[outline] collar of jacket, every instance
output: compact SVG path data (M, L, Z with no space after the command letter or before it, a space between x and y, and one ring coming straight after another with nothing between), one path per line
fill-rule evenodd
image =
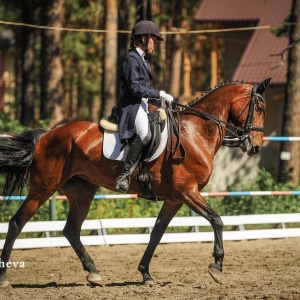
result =
M135 49L130 49L129 52L131 52L135 53L143 60L143 64L150 74L150 75L152 79L151 69L150 65L145 55L146 54L144 51L144 59L138 51L137 48L133 48Z
M136 52L140 55L143 60L145 60L145 54L146 54L144 50L143 52L143 50L139 48L135 48Z

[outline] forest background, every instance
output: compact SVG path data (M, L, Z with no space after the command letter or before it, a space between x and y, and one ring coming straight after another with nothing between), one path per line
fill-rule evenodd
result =
M22 24L16 25L2 24L1 29L12 32L11 39L7 39L7 48L16 58L16 73L15 100L11 105L9 112L11 117L20 120L21 124L29 127L42 125L53 126L64 120L77 119L98 122L101 116L110 114L112 107L116 104L120 91L119 73L121 64L129 48L130 32L135 23L144 19L153 20L160 28L165 41L159 44L157 49L150 59L154 75L154 87L159 90L163 89L178 99L182 94L182 71L183 57L189 56L189 62L195 71L191 73L192 91L198 91L209 87L209 76L205 76L203 62L196 55L202 45L201 40L202 36L188 34L187 31L195 27L193 17L201 2L200 0L170 2L155 0L150 1L140 0L135 1L123 0L100 1L94 0L71 0L37 1L33 0L15 1L3 0L0 5L0 19ZM33 24L36 26L28 26L24 24ZM56 30L52 27L61 28L61 30Z

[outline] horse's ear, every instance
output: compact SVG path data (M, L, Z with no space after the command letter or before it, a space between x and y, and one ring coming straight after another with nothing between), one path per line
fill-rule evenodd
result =
M260 94L263 94L265 90L269 84L272 78L268 78L266 79L258 86L256 91Z

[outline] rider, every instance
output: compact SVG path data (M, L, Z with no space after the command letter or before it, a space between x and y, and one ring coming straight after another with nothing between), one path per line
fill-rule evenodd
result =
M121 79L122 83L121 92L121 97L118 102L119 124L119 131L120 139L123 144L129 143L130 147L127 154L120 174L117 178L115 188L121 192L126 193L129 187L131 175L138 163L143 150L151 139L151 133L147 116L148 112L148 99L155 99L170 103L173 101L173 97L165 92L156 90L151 87L152 79L151 68L145 54L152 54L158 41L163 41L158 28L152 21L145 20L136 23L132 30L130 42L130 48L121 67Z

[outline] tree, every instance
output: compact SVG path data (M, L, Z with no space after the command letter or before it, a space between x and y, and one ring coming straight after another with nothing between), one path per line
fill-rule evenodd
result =
M181 36L178 32L173 38L172 47L171 71L170 86L170 92L173 97L178 98L180 95L181 70L182 68L182 53ZM174 12L173 26L176 28L181 28L182 26L182 19L183 1L175 1Z
M64 119L63 111L63 85L62 80L63 76L62 55L62 47L63 43L62 38L62 32L59 30L42 30L42 37L41 60L41 92L40 115L42 119L50 118L50 126L58 123ZM42 25L47 26L60 28L63 27L64 21L64 0L44 0L42 3L41 11L42 19Z
M121 33L122 34L118 34L118 49L117 54L118 52L117 61L117 78L120 78L121 70L121 65L128 50L129 45L129 41L130 35ZM130 19L129 12L129 6L127 2L129 1L125 0L121 0L119 1L118 14L118 29L121 30L129 30ZM119 99L120 95L121 88L121 84L120 80L117 80L117 99Z
M106 16L105 29L109 32L107 32L105 37L104 56L104 62L103 85L103 98L102 115L110 115L112 108L116 103L117 99L117 49L117 37L118 15L118 4L117 0L106 0Z
M64 87L64 111L68 119L78 119L98 122L101 106L103 71L103 60L104 34L100 33L79 31L68 31L64 33L63 45ZM93 30L104 29L104 2L91 0L89 1L82 1L66 0L65 9L65 27L79 29L91 29Z
M288 69L287 76L286 99L284 113L283 127L282 132L284 136L300 136L300 58L300 43L293 43L300 40L300 22L299 18L300 14L300 0L294 0L292 5L291 20L290 45L294 45L290 49L288 56ZM292 181L297 184L299 183L300 175L300 146L296 143L282 143L281 147L281 151L288 152L290 153L290 160L281 160L280 165L281 174L280 175L280 181L285 182Z
M151 20L152 18L152 5L151 0L136 0L136 9L137 7L136 16L136 22L143 20Z
M22 36L22 45L21 49L22 57L21 67L22 71L22 81L21 104L21 124L28 126L33 126L34 122L34 110L35 88L35 60L36 60L34 47L36 43L37 36L36 33L36 29L28 27L23 27ZM28 0L24 0L22 3L22 17L24 23L33 24L35 23L35 16L36 6L35 1Z
M80 29L101 29L105 28L109 30L108 34L76 30L63 31L50 29L40 29L24 26L12 26L12 30L24 40L23 45L17 40L15 49L17 54L22 48L22 73L17 77L18 83L17 103L22 103L21 122L30 127L35 125L35 119L50 119L52 124L58 122L63 118L83 119L97 122L100 115L109 114L118 97L116 91L120 90L120 82L116 73L128 49L130 34L116 33L117 29L130 30L137 21L143 19L152 19L162 31L169 31L174 27L181 27L185 19L191 20L193 15L192 9L197 9L200 0L168 2L159 0L119 0L107 1L90 0L86 1L70 0L33 0L15 1L3 0L0 4L0 11L1 19L5 19L10 15L9 21L21 23L16 8L23 8L23 23L53 27L64 27ZM158 89L165 89L170 92L170 79L172 75L172 85L175 97L180 96L182 60L181 44L185 39L173 41L174 35L164 35L165 42L159 44L156 51L151 58L151 62L154 78L154 87ZM186 46L192 59L194 49L190 45L190 35ZM18 68L21 64L20 59L15 63ZM22 83L22 93L19 87ZM176 46L172 47L174 41Z

